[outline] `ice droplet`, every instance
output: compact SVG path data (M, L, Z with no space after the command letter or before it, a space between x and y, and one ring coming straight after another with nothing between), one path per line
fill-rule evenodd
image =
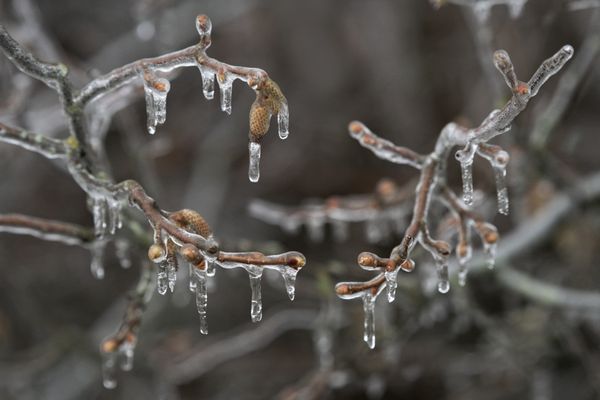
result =
M206 271L195 268L194 274L196 285L196 305L197 309L200 319L200 332L203 334L208 334L207 313L207 280Z
M215 73L211 70L201 65L198 66L202 77L203 89L203 94L207 100L212 100L214 97L214 85Z
M400 268L396 268L392 271L386 271L385 274L387 289L387 298L390 303L394 301L395 299L396 292L397 286L397 276Z
M258 267L256 271L248 271L250 280L251 292L251 318L252 322L257 322L261 321L262 317L262 305L261 280L262 272Z
M448 274L448 266L446 260L442 259L436 259L436 268L438 280L438 284L437 286L439 292L445 294L450 290L450 286Z
M364 331L363 340L366 342L370 349L374 349L376 340L375 337L374 311L375 303L372 293L368 292L362 295L363 302L364 316Z
M227 114L231 114L232 110L232 96L233 80L228 75L224 74L217 74L217 80L219 85L220 91L220 103L222 111L226 112Z
M167 95L170 89L170 85L169 81L163 78L157 78L149 80L144 79L144 86L147 116L147 129L150 134L154 134L156 131L156 126L162 124L166 121L166 105Z
M494 165L493 167L495 178L497 194L498 212L504 215L509 215L509 203L508 192L506 184L506 168L503 166Z
M260 175L260 168L259 170L261 151L261 145L256 142L249 142L249 168L248 172L249 180L254 183L258 182Z
M283 103L280 105L280 109L277 116L278 122L278 131L280 139L286 139L289 135L289 109L287 103Z
M117 352L101 352L102 362L102 368L103 386L107 389L112 389L116 388L117 384L116 377L116 366Z

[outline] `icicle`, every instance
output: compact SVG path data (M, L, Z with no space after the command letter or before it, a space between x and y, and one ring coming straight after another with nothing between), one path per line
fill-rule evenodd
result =
M123 269L127 269L131 267L132 263L130 256L129 251L130 246L128 241L120 239L115 242L116 252L115 252L120 264Z
M157 283L157 287L158 293L162 295L166 294L168 286L167 271L167 265L165 261L158 263Z
M262 305L261 280L262 272L258 267L256 271L248 271L250 280L251 292L251 318L252 322L257 322L261 321L262 317Z
M348 239L349 233L349 228L348 223L344 221L334 220L332 223L333 232L333 236L336 241L339 242L343 242Z
M250 141L249 144L249 168L248 172L249 180L254 183L258 182L260 175L259 165L260 161L261 151L261 146L259 143Z
M102 366L103 386L107 389L112 389L116 388L117 384L116 377L116 366L117 352L101 352L102 362Z
M310 241L315 242L322 242L324 238L324 226L325 220L320 216L311 216L306 223L307 230L308 236Z
M397 276L400 268L396 268L392 271L386 271L385 274L387 290L387 298L389 303L393 302L395 299L396 292L397 286Z
M195 267L190 263L188 263L189 271L189 290L194 293L196 292L197 283L196 282L194 274L195 270Z
M163 78L155 78L144 76L144 86L147 115L147 129L150 134L154 134L156 131L156 126L162 124L166 121L166 105L167 95L170 89L170 85L169 81Z
M293 235L298 234L299 231L301 227L301 224L297 218L290 216L288 217L284 217L282 221L281 222L281 226L284 231L288 234Z
M446 260L441 258L436 258L436 268L437 272L438 282L437 286L440 293L446 293L450 290L450 286L448 274L448 266Z
M177 265L175 260L169 260L168 258L167 267L167 277L169 290L170 290L172 294L174 291L175 286L177 277ZM172 257L175 258L175 256Z
M471 259L472 255L472 249L470 245L462 243L464 244L458 246L457 250L457 254L459 265L458 280L459 286L465 286L468 272L467 262ZM461 255L461 248L463 253Z
M487 265L490 270L495 268L495 261L497 249L497 244L495 243L490 243L484 242L484 250L487 256Z
M384 221L377 217L366 220L366 235L368 243L380 243L386 236L386 230L382 227L384 227Z
M278 122L278 131L280 139L286 139L289 135L289 112L288 105L285 103L280 104L280 109L277 116Z
M364 312L364 332L363 339L368 345L370 349L374 349L375 345L375 335L374 314L375 300L370 292L367 292L362 295Z
M463 188L463 199L464 203L468 206L472 205L473 201L473 185L472 168L473 160L475 153L477 149L477 145L471 144L467 144L467 146L462 150L457 151L455 155L461 166L461 173Z
M507 216L509 212L509 203L508 192L506 184L506 169L504 166L494 165L493 166L495 177L497 193L498 212Z
M288 266L283 265L278 267L278 270L281 274L284 280L286 291L291 301L293 301L295 297L295 285L296 279L298 272L298 270Z
M527 0L513 0L508 2L509 13L511 17L511 18L515 19L519 17L521 14Z
M220 103L222 111L231 114L232 108L232 97L233 79L229 77L226 73L220 71L217 75L217 80L219 85L220 91Z
M491 5L489 2L485 1L477 1L472 5L473 9L473 11L477 19L480 24L485 24L489 17L491 12Z
M92 210L94 223L95 237L101 238L105 236L106 232L107 225L106 220L106 205L104 201L99 199L92 199Z
M91 256L91 260L90 267L92 275L97 279L103 279L105 274L103 262L105 245L105 241L95 241L91 246L90 250Z
M197 310L199 314L200 318L200 332L203 334L208 334L207 313L207 302L208 298L207 291L207 280L206 271L197 269L195 269L194 274L196 281L196 302Z
M134 356L134 351L135 343L126 342L121 345L119 350L120 362L120 368L124 371L128 371L132 370L133 366Z
M198 65L202 78L203 88L203 93L206 99L210 100L214 98L214 85L215 73L211 70L201 65Z

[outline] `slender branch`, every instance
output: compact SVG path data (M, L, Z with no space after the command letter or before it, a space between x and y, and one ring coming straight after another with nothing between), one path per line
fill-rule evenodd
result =
M19 234L27 234L44 240L55 241L71 245L82 245L92 242L95 238L92 230L81 226L60 221L56 221L18 214L0 214L0 232Z
M59 158L65 158L67 154L67 150L64 142L38 134L27 131L21 128L13 127L0 123L0 141L2 141L19 146L26 149L40 154L50 159Z

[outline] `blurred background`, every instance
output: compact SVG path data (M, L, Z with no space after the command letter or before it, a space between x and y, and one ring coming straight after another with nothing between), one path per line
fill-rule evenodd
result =
M180 49L196 42L195 15L206 13L214 23L210 56L231 64L263 68L280 85L290 104L290 138L280 142L273 127L263 143L260 182L252 185L247 178L248 111L255 95L239 81L234 86L232 116L219 111L218 99L205 101L197 68L181 69L171 81L166 122L153 137L147 134L143 90L139 89L113 104L104 141L115 179L137 179L163 209L194 208L207 219L224 249L277 253L294 249L307 255L308 263L298 276L296 300L290 304L279 276L263 279L263 322L252 324L249 317L250 291L246 272L219 270L209 296L209 336L201 336L194 301L183 275L174 294L154 295L143 318L133 371L120 373L116 390L103 389L98 345L119 327L128 292L137 282L146 250L133 245L125 249L128 239L123 230L105 252L105 279L92 278L89 250L5 233L0 239L0 399L484 399L600 399L600 230L598 162L600 11L599 1L536 0L522 1L406 1L142 0L0 0L0 20L12 36L42 59L67 63L77 85L128 62ZM506 246L500 248L498 269L473 271L465 287L455 284L446 296L432 289L433 262L426 252L416 256L417 268L411 274L401 273L397 299L389 305L382 297L376 305L377 348L370 350L362 340L362 302L337 299L334 284L343 280L365 280L372 277L355 264L361 250L386 255L402 236L393 231L373 243L367 240L364 223L352 225L347 241L334 241L328 226L322 241L310 241L304 229L292 235L247 214L254 198L292 207L318 203L331 195L371 194L381 178L391 178L399 187L414 186L415 169L382 161L348 137L347 124L359 119L380 136L424 154L430 152L442 127L451 120L473 127L511 96L491 60L494 49L506 49L521 80L527 81L539 64L567 43L575 47L575 55L566 68L550 80L517 119L509 133L495 140L511 153L508 178L512 210L508 217L495 214L493 173L486 162L474 163L474 183L482 195L478 207L499 229ZM85 195L60 165L6 143L0 143L0 213L14 212L92 226ZM18 72L5 57L0 57L0 121L54 137L64 137L67 128L54 92ZM448 182L460 193L460 167L450 160ZM433 230L444 217L438 203L429 222ZM131 268L121 268L115 249L131 258Z

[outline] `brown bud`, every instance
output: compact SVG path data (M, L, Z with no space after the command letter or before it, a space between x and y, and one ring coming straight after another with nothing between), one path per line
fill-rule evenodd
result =
M104 353L111 353L117 350L118 346L118 344L116 340L111 338L104 341L101 345L101 351Z
M406 272L410 272L414 269L415 265L415 262L411 259L405 259L400 266L401 269Z
M350 294L350 289L348 285L346 284L338 284L335 288L336 294L341 295L345 295Z
M152 245L151 245L148 251L148 258L152 261L153 261L157 260L165 256L164 250L162 246L158 244L154 244Z

